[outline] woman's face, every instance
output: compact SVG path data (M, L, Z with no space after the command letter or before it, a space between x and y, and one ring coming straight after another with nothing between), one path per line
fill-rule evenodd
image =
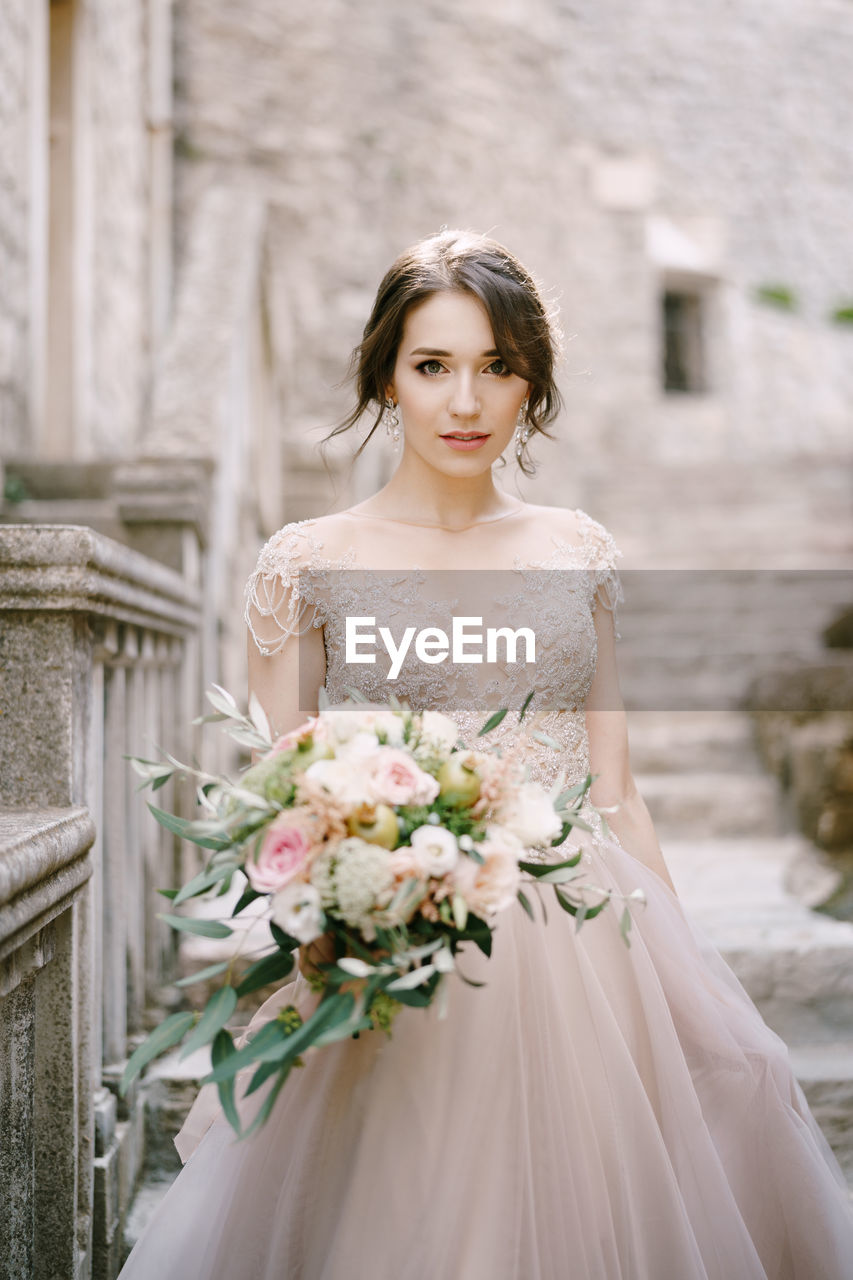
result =
M473 295L459 291L446 291L434 293L407 312L388 396L398 403L407 454L410 450L428 464L448 473L462 476L478 474L492 466L512 439L520 408L528 393L530 383L511 372L498 355L490 322L483 304Z

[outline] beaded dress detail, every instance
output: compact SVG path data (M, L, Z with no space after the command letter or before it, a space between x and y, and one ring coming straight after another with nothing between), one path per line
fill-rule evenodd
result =
M453 716L465 741L472 744L489 711L507 706L509 713L488 739L490 747L523 754L531 776L548 786L560 775L571 786L589 773L589 749L583 709L596 667L597 643L591 614L596 600L615 614L624 596L616 565L621 554L609 532L584 512L578 511L579 543L554 537L540 560L516 558L513 570L429 571L415 566L403 572L362 569L352 547L344 557L328 557L313 520L287 525L266 543L245 589L244 618L262 654L278 653L291 636L312 627L323 627L326 658L326 692L332 704L346 700L353 686L371 702L385 702L390 694L407 699L413 708L431 707ZM446 625L453 614L478 615L488 626L491 612L494 625L535 624L536 664L425 664L409 649L397 679L387 680L389 661L356 667L345 662L344 618L364 614L389 627ZM534 695L522 731L517 728L519 711L532 691ZM599 815L587 804L583 817L601 831ZM532 729L560 744L560 751L531 735ZM263 618L263 626L253 624L252 608Z
M590 805L589 832L574 831L593 883L626 895L641 888L646 905L632 903L629 947L620 931L621 899L580 928L547 897L547 921L512 908L499 918L491 958L465 946L458 967L477 987L452 974L446 1010L403 1008L389 1038L377 1031L325 1047L291 1074L264 1129L240 1143L220 1113L213 1086L203 1089L176 1144L186 1163L127 1262L122 1280L531 1280L853 1280L853 1213L843 1175L793 1073L786 1046L764 1021L736 976L663 879L597 823ZM580 781L591 766L583 709L597 665L596 604L615 613L623 599L610 532L583 512L575 512L578 539L558 538L482 583L482 599L468 580L411 565L404 571L372 571L357 535L344 555L328 555L315 520L288 525L265 544L245 591L246 618L261 654L278 653L295 633L322 626L328 698L340 702L353 684L372 700L386 699L389 665L362 665L357 681L344 661L343 620L352 614L432 625L436 612L532 621L537 647L531 719L517 720L532 679L520 663L455 671L448 662L401 666L393 693L452 715L469 741L496 706L511 708L491 742L521 755L534 779ZM317 998L301 974L268 1000L251 1022L254 1030L291 1002L307 1015ZM529 736L532 727L560 743L558 751Z

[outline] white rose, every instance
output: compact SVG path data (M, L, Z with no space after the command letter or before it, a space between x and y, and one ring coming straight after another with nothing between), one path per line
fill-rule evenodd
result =
M361 729L337 748L336 758L343 760L359 760L375 754L379 749L379 740L371 730Z
M451 752L456 745L459 737L459 730L457 724L449 717L441 713L431 710L425 710L421 717L421 739L427 741L431 747L442 754Z
M378 711L365 713L368 725L375 734L383 733L388 745L399 746L403 743L404 723L402 717L391 711L380 710Z
M350 758L342 759L323 759L313 762L304 773L306 777L315 781L331 794L346 808L355 808L363 804L371 803L370 774L364 763L370 757L356 755Z
M291 881L273 895L271 902L273 922L289 935L304 944L309 943L324 933L325 920L319 891L313 885L300 881Z
M424 825L411 832L410 841L415 862L426 876L441 876L455 867L459 858L459 849L456 837L444 827L432 825Z
M505 826L517 836L525 846L547 844L561 832L562 824L549 797L540 785L534 782L525 782L512 789L497 816L501 825Z

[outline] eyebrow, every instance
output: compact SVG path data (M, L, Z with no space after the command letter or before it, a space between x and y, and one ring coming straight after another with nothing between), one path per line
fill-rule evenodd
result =
M418 348L413 350L410 354L415 355L419 354L434 357L451 357L452 353L443 349L423 348ZM499 356L497 349L492 349L482 353L482 358Z

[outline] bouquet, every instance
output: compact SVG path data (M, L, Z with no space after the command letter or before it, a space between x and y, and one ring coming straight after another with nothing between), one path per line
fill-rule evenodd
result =
M581 849L552 862L548 854L577 826L590 830L579 814L591 777L567 789L559 781L549 795L513 758L464 744L452 719L436 711L413 712L405 703L323 705L318 715L273 742L265 714L254 694L246 717L228 692L215 684L208 695L215 712L196 721L223 720L236 741L263 753L236 781L191 769L168 755L165 763L128 757L144 782L155 790L177 773L198 778L197 796L208 816L190 821L148 804L157 821L210 853L206 867L179 890L162 890L174 910L162 918L174 929L222 940L232 936L232 919L253 904L268 921L268 945L247 958L234 954L180 981L179 986L222 976L222 983L201 1012L181 1011L164 1020L132 1054L122 1080L122 1093L148 1061L183 1040L183 1055L210 1044L212 1069L205 1082L216 1083L224 1112L237 1134L244 1136L235 1096L236 1073L253 1068L244 1097L268 1086L247 1134L264 1124L287 1077L308 1051L374 1028L391 1035L393 1019L404 1005L426 1007L438 998L444 1015L448 974L471 983L457 966L458 951L468 941L488 956L499 915L517 904L535 921L529 890L550 885L561 908L575 917L576 928L600 913L614 891L582 883ZM243 1043L236 1044L227 1026L240 999L292 975L299 954L322 938L328 960L311 966L309 980L321 998L307 1019L292 1003ZM217 919L174 912L193 897L227 894L236 875L243 889L229 916ZM488 718L478 737L491 733L507 713L505 708ZM619 925L626 946L631 917L626 905ZM590 887L603 897L591 905L585 895Z

